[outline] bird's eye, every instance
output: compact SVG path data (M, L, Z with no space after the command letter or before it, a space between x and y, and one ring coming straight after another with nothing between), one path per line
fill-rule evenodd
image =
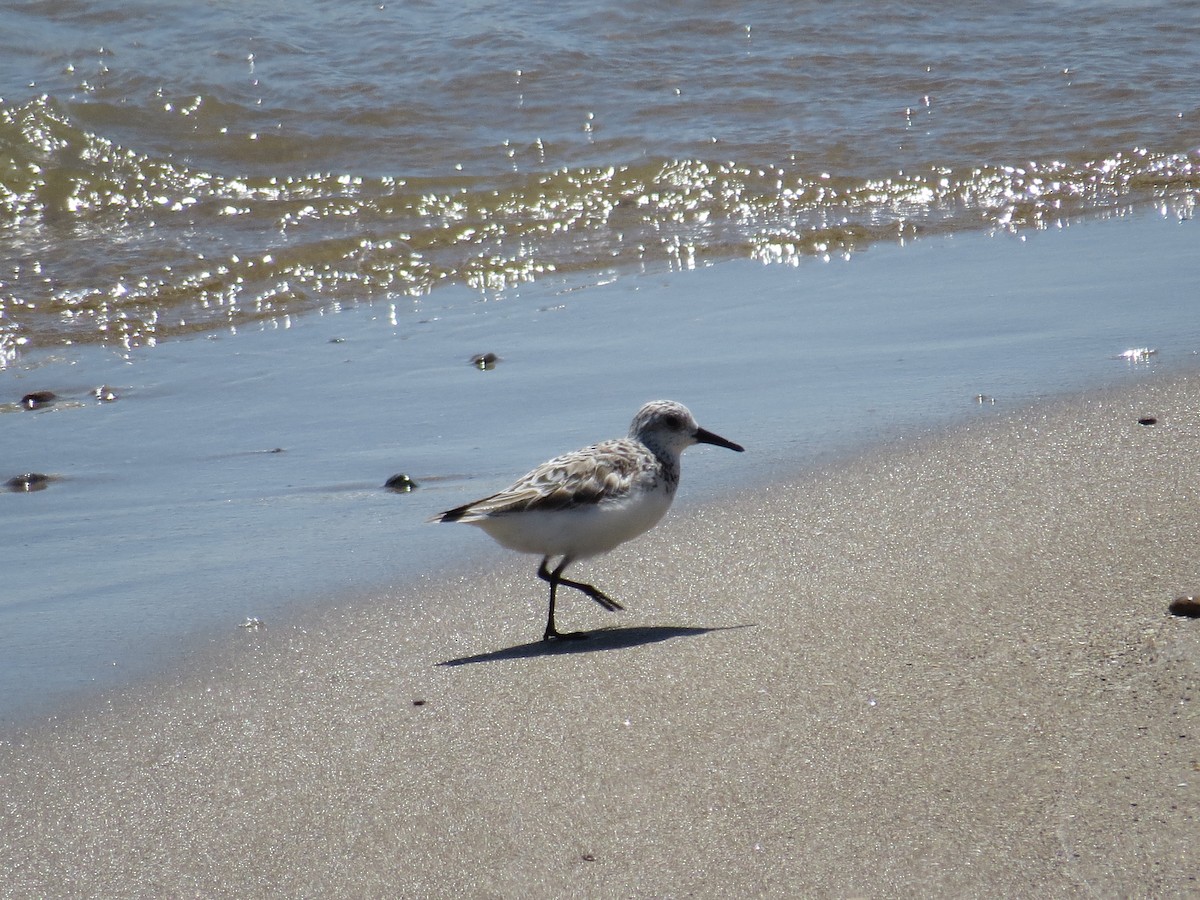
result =
M665 424L672 429L680 429L683 423L681 417L673 413L667 415L664 419Z

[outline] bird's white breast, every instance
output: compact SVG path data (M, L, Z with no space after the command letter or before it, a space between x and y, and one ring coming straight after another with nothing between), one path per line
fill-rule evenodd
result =
M529 509L513 514L496 514L470 522L480 527L501 545L517 551L548 556L588 557L604 553L650 529L661 520L671 505L674 493L665 486L632 492L617 500L608 500L595 504L548 510Z

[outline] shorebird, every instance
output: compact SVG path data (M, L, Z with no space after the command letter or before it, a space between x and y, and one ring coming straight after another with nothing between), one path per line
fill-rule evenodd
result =
M577 589L609 611L622 610L624 606L592 585L562 577L568 566L577 560L602 554L650 529L662 519L673 501L680 477L680 456L691 444L707 443L742 453L743 447L699 427L687 407L672 401L652 401L641 408L632 420L628 437L606 441L546 461L502 491L438 514L431 521L475 524L506 548L543 557L536 575L550 585L548 618L543 641L587 637L583 632L558 632L555 623L556 594L560 584Z

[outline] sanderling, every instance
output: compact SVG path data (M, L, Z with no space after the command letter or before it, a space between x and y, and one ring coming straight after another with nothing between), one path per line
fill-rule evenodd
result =
M687 407L672 401L653 401L642 407L633 419L627 438L610 440L546 461L503 491L436 515L431 521L474 523L508 549L543 556L537 574L550 585L549 614L543 640L586 637L585 633L560 633L555 626L556 589L562 584L579 590L609 611L622 610L622 605L593 586L561 577L573 561L605 553L654 527L670 507L679 482L681 453L694 443L708 443L740 452L745 448L699 427ZM548 563L559 560L552 570Z

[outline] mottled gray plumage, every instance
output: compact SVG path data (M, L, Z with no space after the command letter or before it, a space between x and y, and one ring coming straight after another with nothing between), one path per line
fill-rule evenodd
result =
M607 441L551 459L500 492L439 514L432 521L474 523L507 548L543 556L538 575L551 584L550 613L544 639L578 636L558 633L554 625L555 590L560 583L579 589L609 610L623 608L593 586L561 578L564 570L574 560L604 553L653 527L668 510L678 485L681 452L696 442L708 443L741 452L744 448L700 428L687 408L673 401L655 401L644 405L634 418L627 437ZM561 558L552 572L546 567L551 559Z

